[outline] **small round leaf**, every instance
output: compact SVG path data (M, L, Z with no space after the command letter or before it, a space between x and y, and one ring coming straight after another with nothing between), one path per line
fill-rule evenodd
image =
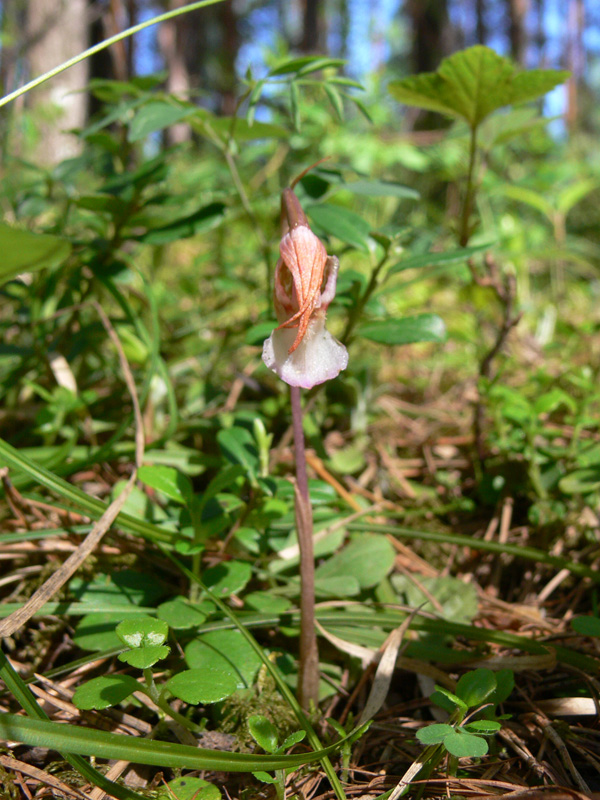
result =
M103 676L93 679L82 685L74 692L73 702L80 710L101 710L116 705L120 703L140 688L138 683L133 677L126 675Z
M116 629L116 633L124 644L131 648L137 648L151 646L158 646L164 643L168 635L168 625L162 620L147 616L142 616L136 618L125 620L118 625Z
M237 688L238 682L236 674L227 671L203 668L205 669L192 669L183 671L172 677L166 684L172 694L187 703L195 705L201 703L205 704L218 702L233 694Z
M162 645L155 645L138 648L121 653L118 657L120 661L128 664L137 669L146 669L151 667L159 661L167 657L170 651L170 647Z
M439 724L432 724L417 731L417 739L422 743L428 745L438 744L444 741L445 737L452 733L454 729L449 724Z
M278 735L277 730L273 724L264 716L259 714L251 716L248 720L248 728L252 736L262 749L269 753L273 753L277 750L278 742Z
M486 755L488 751L488 743L484 738L459 731L453 731L444 738L443 743L449 753L459 758L466 757L480 757Z

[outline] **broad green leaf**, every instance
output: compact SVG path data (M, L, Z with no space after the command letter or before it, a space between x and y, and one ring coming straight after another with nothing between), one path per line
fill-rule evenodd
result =
M315 573L315 580L322 581L328 578L355 578L358 582L361 589L369 588L378 585L392 568L394 563L395 551L386 537L375 535L363 534L352 539L348 545L340 552L318 567Z
M153 645L127 651L118 655L119 661L126 663L136 669L144 670L150 668L159 661L164 659L169 655L170 647L162 645Z
M223 562L213 567L208 568L202 575L202 579L204 583L210 591L219 597L227 597L242 591L252 577L252 569L250 563L239 561L230 561L228 562Z
M118 623L128 616L127 612L119 611L113 612L96 612L84 616L76 627L73 639L75 644L83 650L88 651L99 652L122 647L122 643L115 630ZM132 617L139 616L142 612L136 610L135 606L130 605L131 611L128 615Z
M441 724L434 723L418 730L416 734L417 739L422 743L428 745L438 744L442 742L447 735L453 732L453 726L446 724Z
M224 203L217 201L201 207L192 213L178 219L173 220L165 225L151 228L135 238L139 241L148 244L161 245L187 238L212 229L219 226L225 218L225 212L226 208Z
M488 242L483 244L441 252L435 252L409 255L394 264L388 269L387 276L388 277L399 272L411 269L420 269L426 267L432 267L462 263L466 262L469 258L490 248L492 244Z
M476 589L471 585L451 576L427 577L420 578L418 586L403 575L396 574L391 577L391 582L394 589L403 595L407 604L412 607L424 608L428 613L439 613L438 609L431 604L428 598L432 596L438 601L442 608L441 615L446 619L463 622L470 622L476 615L478 611L478 597Z
M176 502L182 504L188 504L192 499L194 495L193 488L190 479L174 467L159 464L149 466L145 465L139 468L138 473L138 479L151 488L160 492Z
M280 125L255 121L250 125L245 117L217 117L205 111L192 121L193 127L200 133L206 136L210 127L211 133L209 138L213 138L212 133L216 133L225 140L232 138L238 142L251 141L259 139L288 138L290 134L289 130Z
M22 273L31 272L47 267L54 267L62 263L69 255L71 251L70 243L56 236L44 234L36 234L0 223L0 250L2 257L0 264L0 284L10 280Z
M137 111L129 127L128 140L133 143L140 140L153 133L179 122L196 113L197 109L190 107L184 107L165 102L157 101L148 103Z
M542 194L526 187L511 184L499 186L498 192L509 198L525 204L537 210L544 215L547 219L552 220L555 212L553 204Z
M370 230L370 224L356 213L340 206L327 203L306 206L306 212L320 233L336 237L341 241L357 248L368 253L368 246L367 241Z
M600 637L600 620L598 617L590 616L575 617L571 622L571 625L574 630L581 635L592 637Z
M484 738L466 733L463 733L457 730L447 735L443 740L443 744L450 754L458 758L469 757L481 757L487 754L488 750L488 743Z
M159 788L156 796L156 800L220 800L221 793L218 787L202 779L189 775L175 778Z
M446 329L443 320L435 314L423 314L399 319L391 319L366 323L359 326L358 332L362 337L378 343L390 345L399 345L423 342L443 342L446 338Z
M262 662L258 655L238 630L223 630L221 631L211 631L189 642L185 648L185 657L187 665L194 669L207 669L222 670L235 674L237 681L237 688L243 689L251 687Z
M435 690L430 696L430 701L449 713L453 713L457 708L464 712L468 711L468 708L461 698L440 686L436 686Z
M211 612L214 608L210 603L206 602L198 604L189 603L185 597L177 597L160 605L157 610L157 615L159 619L164 620L171 629L176 630L185 630L194 627L200 626Z
M600 488L600 465L596 465L598 466L579 469L567 474L561 478L558 485L561 492L568 495L582 495L589 494L596 491Z
M98 601L104 604L123 607L128 604L150 606L164 594L164 588L161 582L154 576L129 570L118 570L109 575L98 573L91 581L85 581L79 578L73 578L69 585L70 594L81 602L88 603L93 607Z
M252 736L262 749L269 753L273 753L277 750L278 742L278 732L274 725L263 715L257 714L250 717L247 722L249 730Z
M164 621L148 616L142 616L121 622L116 628L116 632L120 640L129 647L133 648L162 645L165 641L168 635L168 626Z
M411 199L416 200L420 199L419 191L392 181L374 180L359 180L357 181L332 186L332 192L346 190L362 196L387 197L394 197L400 199Z
M292 747L296 744L305 739L306 735L306 731L300 730L292 733L285 739L278 749L279 752L282 752Z
M246 428L235 426L234 427L220 430L217 435L217 439L225 457L231 464L242 466L249 476L255 477L259 466L258 454L255 439Z
M485 735L489 735L495 733L501 729L501 723L495 720L477 720L470 722L463 726L465 730L471 733L477 733Z
M511 669L502 669L495 672L496 688L492 694L488 696L487 701L493 703L494 705L505 702L511 694L515 685L514 674Z
M299 72L304 75L328 67L341 67L347 62L343 59L312 55L295 58L287 59L276 66L269 71L269 77L274 77Z
M73 695L73 702L80 710L101 710L119 704L140 688L138 682L132 677L128 675L110 675L95 678L79 686Z
M281 614L288 610L292 605L291 601L284 597L280 597L267 591L257 591L244 595L244 602L251 608L266 614Z
M402 103L465 119L472 128L476 128L491 112L509 104L524 102L543 95L568 77L568 72L552 70L534 70L527 72L518 72L514 64L488 47L478 45L454 54L443 60L436 72L425 73L390 83L390 92L394 98Z
M478 706L485 702L488 697L494 692L497 686L495 675L490 669L484 668L480 668L462 675L457 684L456 693L469 708Z
M344 110L342 97L336 88L324 82L323 87L334 110L339 121L343 122L344 118Z
M557 203L558 210L566 214L586 196L598 187L598 180L591 178L580 180L560 191Z
M565 406L573 413L577 413L577 405L573 398L563 390L558 388L553 388L536 399L533 405L533 412L537 415L547 414L551 413L560 407Z
M238 682L237 675L224 669L201 668L182 671L168 680L166 686L172 694L187 703L195 705L200 703L205 704L218 702L233 694L237 688Z

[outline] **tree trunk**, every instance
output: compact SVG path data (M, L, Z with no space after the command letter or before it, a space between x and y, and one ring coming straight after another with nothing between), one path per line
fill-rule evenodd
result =
M570 0L568 20L568 51L567 55L568 67L571 73L568 83L568 97L566 118L569 131L574 132L578 125L580 115L579 102L579 93L585 70L585 48L583 39L585 30L585 12L583 0Z
M39 135L35 156L42 163L51 164L76 155L80 150L80 143L74 136L64 132L71 128L82 127L86 122L87 104L85 89L88 78L87 60L72 67L28 94L28 105L34 112ZM30 77L35 77L86 49L88 42L87 0L29 0L27 7L26 26L26 35L30 43L26 53Z
M476 20L476 33L477 43L481 45L485 45L487 41L486 10L486 4L485 0L475 0Z
M187 46L187 21L184 15L161 24L158 33L158 40L161 53L164 59L167 73L167 82L166 87L168 92L182 99L188 99L190 94L191 80L186 58ZM186 123L180 123L169 128L166 133L167 144L175 144L189 140L191 136L191 127ZM185 4L186 0L170 0L168 6L169 10L181 7Z
M324 46L323 14L321 0L303 0L303 29L300 49L306 53L317 53L322 51Z
M447 4L447 0L407 0L406 9L411 23L412 47L412 72L423 72L434 71L444 56L449 55L450 49L451 32Z
M511 56L516 63L522 66L526 66L527 35L525 25L529 4L528 0L508 0L508 12L509 28L508 32L509 36Z

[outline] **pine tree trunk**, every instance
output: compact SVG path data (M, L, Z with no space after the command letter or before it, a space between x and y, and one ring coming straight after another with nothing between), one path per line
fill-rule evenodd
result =
M529 4L528 0L508 0L509 39L511 52L511 56L516 63L522 66L526 65L526 59L527 37L525 23Z
M80 142L71 134L65 132L70 129L84 126L86 120L87 104L85 89L88 78L88 64L84 61L60 74L28 94L28 105L34 112L39 135L34 157L43 164L52 164L77 154L80 150ZM29 44L26 54L30 77L35 77L86 49L88 42L87 0L28 0L26 18L26 34Z

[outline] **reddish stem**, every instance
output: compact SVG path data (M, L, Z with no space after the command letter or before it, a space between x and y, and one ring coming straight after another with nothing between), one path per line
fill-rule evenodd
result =
M299 387L290 387L296 466L295 511L298 542L300 554L300 648L298 690L298 697L300 704L305 710L310 711L311 705L317 706L319 682L318 655L315 621L315 595L313 529L312 511L309 494L306 466L306 457L302 418L301 394Z

